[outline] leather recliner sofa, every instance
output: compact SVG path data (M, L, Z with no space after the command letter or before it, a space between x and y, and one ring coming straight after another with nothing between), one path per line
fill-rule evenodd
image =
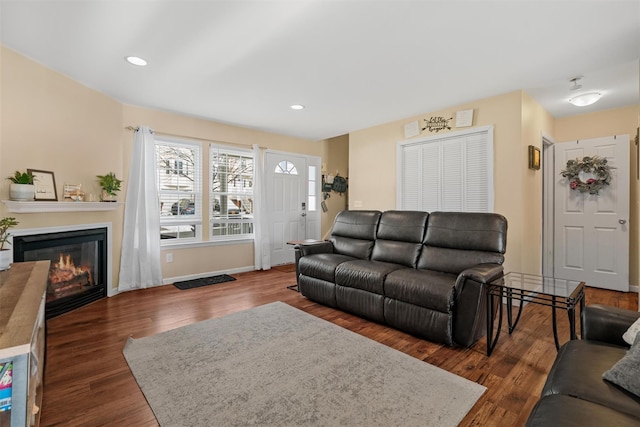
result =
M594 304L585 308L582 317L584 327L581 340L571 340L564 344L560 349L548 376L539 400L530 415L526 425L530 427L539 426L640 426L640 397L633 394L614 384L603 379L603 374L610 369L627 354L629 346L622 338L624 333L640 316L638 312L607 306Z
M298 246L297 261L298 288L305 297L328 306L340 309L435 342L469 347L486 334L486 284L503 276L503 264L506 247L507 220L499 214L481 213L398 211L342 211L337 215L328 241Z

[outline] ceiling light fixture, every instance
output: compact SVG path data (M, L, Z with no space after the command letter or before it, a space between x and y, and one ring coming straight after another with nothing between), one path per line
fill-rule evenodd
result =
M589 92L570 98L569 102L575 106L582 107L591 105L598 101L603 95L599 92Z
M305 108L305 106L300 104L293 104L295 105L291 105L290 108L294 110L301 110Z
M142 67L147 65L147 61L145 59L135 56L128 56L124 58L127 62L133 65L140 66Z

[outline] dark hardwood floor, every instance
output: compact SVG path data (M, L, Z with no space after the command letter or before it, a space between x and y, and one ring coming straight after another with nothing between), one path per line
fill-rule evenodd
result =
M500 340L491 357L485 356L486 342L484 338L471 348L451 348L423 340L384 326L312 302L285 287L295 281L294 266L281 266L266 272L251 272L235 275L236 281L184 291L179 290L171 285L129 292L99 301L48 321L44 395L41 419L42 426L157 426L154 416L132 375L122 354L122 349L128 336L139 338L200 321L276 301L281 301L446 370L486 386L487 390L460 425L465 426L522 426L537 399L556 353L551 330L551 312L550 308L530 304L526 306L517 329L509 336L504 325ZM600 303L638 310L637 293L621 293L588 288L586 295L587 304ZM558 329L562 342L568 338L568 317L559 313Z

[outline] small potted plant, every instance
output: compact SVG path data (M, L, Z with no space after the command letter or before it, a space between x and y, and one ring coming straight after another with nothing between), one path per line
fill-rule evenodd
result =
M102 189L101 200L107 202L115 202L117 199L117 194L121 189L121 185L123 181L117 178L113 172L109 172L108 174L104 175L98 175L99 184Z
M7 178L11 181L10 190L10 200L17 201L30 201L34 200L35 193L34 176L30 171L24 172L16 171L14 175Z
M7 270L10 266L12 262L12 255L11 251L7 248L4 247L12 242L9 242L10 233L8 232L9 228L15 227L18 223L15 218L11 217L5 217L0 220L0 271Z

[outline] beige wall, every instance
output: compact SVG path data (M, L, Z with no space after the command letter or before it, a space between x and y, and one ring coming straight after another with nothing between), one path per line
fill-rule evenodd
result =
M640 282L639 262L640 258L639 242L640 236L640 187L637 177L638 157L638 148L635 144L634 140L639 124L639 105L593 113L557 119L555 125L555 142L563 142L583 139L603 137L614 135L629 135L630 141L630 214L629 223L630 247L629 280L631 285L639 286Z
M64 183L82 184L86 193L99 194L99 188L95 175L113 171L127 182L134 133L124 128L128 126L148 125L158 133L181 135L202 142L204 159L208 157L209 140L249 146L255 144L271 149L321 157L323 162L330 163L334 161L322 156L333 156L334 150L325 151L326 143L305 140L128 105L124 105L67 77L40 65L3 46L0 51L0 112L0 177L7 177L16 170L36 169L54 171L59 200ZM163 263L163 278L185 277L203 273L253 269L253 244L232 244L183 249L173 248L174 262L169 264ZM9 213L4 205L0 203L0 216L15 216L20 222L19 229L107 222L113 223L113 286L117 285L122 241L123 207L111 212L24 214ZM0 183L0 199L8 199L9 181L3 178ZM126 195L124 190L120 195L120 200L124 200Z
M456 111L474 108L473 126L494 125L494 173L495 211L504 215L509 222L507 250L505 265L506 271L520 271L540 275L542 268L542 172L528 169L528 146L532 145L542 150L542 135L548 136L559 142L574 139L592 138L617 134L629 134L633 138L639 120L637 106L560 119L555 119L524 91L518 91L472 102L353 132L349 136L349 159L350 181L349 206L354 209L368 209L387 210L396 208L396 143L404 140L404 124L417 120L423 125L423 120L434 116L453 117ZM638 268L639 213L638 202L640 198L636 176L636 166L632 161L631 174L631 218L635 219L630 227L630 285L636 285L640 282ZM632 146L631 158L635 159L637 147ZM423 131L419 137L429 136L429 131ZM450 131L462 130L454 127Z
M323 157L327 161L323 162L323 175L330 174L334 175L338 174L347 178L349 177L349 135L345 135L325 140L325 153ZM322 213L321 227L322 231L321 235L325 236L330 230L336 215L341 211L347 209L348 193L347 189L347 193L341 194L334 192L330 192L330 197L325 200L328 210Z
M412 117L394 122L350 133L349 138L349 161L350 181L349 206L353 209L368 209L387 210L396 208L396 147L398 142L404 140L404 124L417 120L423 125L423 119L434 116L453 117L458 110L474 109L473 126L494 126L494 169L495 211L505 216L509 220L508 243L508 251L505 264L507 270L520 271L524 268L523 257L527 257L529 252L536 250L527 246L527 252L523 254L524 224L525 189L526 148L523 144L521 123L522 99L522 91L514 92ZM423 131L419 137L433 135L427 131ZM458 131L464 129L452 127L451 131Z
M2 113L0 120L0 199L8 199L9 181L4 179L16 170L36 169L54 172L58 195L61 199L63 183L82 184L84 192L99 194L99 186L94 176L112 171L121 177L123 168L122 125L122 106L113 100L76 82L37 64L4 47L0 52L2 69L0 78ZM0 204L0 216L15 216L20 223L18 228L32 228L108 222L112 223L113 245L118 255L113 257L114 284L119 270L122 229L122 208L109 212L25 214L8 213L4 205Z
M209 157L209 143L223 143L249 148L254 144L273 150L293 152L322 158L324 153L324 144L291 137L267 133L239 127L174 114L151 109L128 105L123 106L123 127L130 126L147 125L160 135L165 134L182 136L201 144L203 160ZM251 269L254 263L253 242L240 244L200 246L180 249L163 246L162 255L163 278L170 279L213 272L231 272ZM129 164L133 140L131 131L127 131L122 140L125 156L125 164ZM203 206L208 206L208 181L206 178L203 182ZM166 263L165 253L173 253L173 263ZM205 222L203 226L203 236L208 236L209 225ZM205 160L203 175L208 176L207 162ZM123 174L126 182L128 169Z
M533 145L542 151L542 135L552 135L554 123L554 118L526 93L522 91L522 109L521 113L522 133L522 151L520 155L520 160L516 164L520 166L522 177L522 200L523 230L522 269L526 272L536 274L542 274L542 170L528 169L528 145Z
M318 142L304 140L123 104L3 47L0 51L0 177L7 177L16 170L30 168L54 171L59 197L64 183L81 183L87 193L97 194L99 190L95 175L112 171L127 180L133 136L126 126L148 125L160 133L180 135L201 141L206 155L209 140L250 146L255 143L271 149L321 157L330 172L337 170L349 178L349 193L342 199L353 209L395 209L396 142L404 140L403 127L405 123L434 116L451 117L455 111L474 108L474 126L494 125L495 210L509 218L506 269L540 273L541 173L527 169L527 145L540 146L543 132L560 141L625 133L633 137L638 121L638 106L555 120L524 92L518 91L480 100L354 132L349 135ZM174 255L173 264L163 264L163 277L170 278L219 271L230 271L250 268L254 262L252 244L171 249ZM123 208L110 212L28 214L10 214L20 221L20 228L30 228L104 222L113 222L113 278L116 285L119 269ZM632 161L631 240L631 284L639 284L638 259L639 188L635 178L636 166ZM322 234L328 230L335 214L344 207L340 197L334 192L328 202L331 210L322 216ZM4 178L0 182L0 199L8 198L9 182ZM0 204L0 216L9 215L4 205ZM636 158L636 146L632 144L632 159Z

